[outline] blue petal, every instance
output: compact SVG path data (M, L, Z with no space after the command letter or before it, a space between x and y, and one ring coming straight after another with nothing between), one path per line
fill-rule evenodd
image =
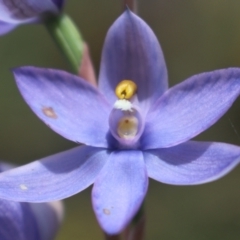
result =
M108 123L108 119L111 109L110 105L106 101L104 97L98 92L96 88L80 78L60 70L43 69L31 67L22 67L14 70L14 73L18 87L24 98L36 115L48 125L52 129L64 137L70 140L92 146L101 147L108 147L108 134L109 128Z
M138 88L137 94L143 110L146 112L151 104L155 102L158 97L167 89L167 71L162 51L156 37L150 28L144 21L128 10L126 10L115 22L108 31L103 50L100 72L99 86L101 90L107 97L112 104L115 102L116 98L114 91L119 82L125 79L133 80L137 84Z
M10 164L6 162L1 161L0 164L0 173L11 169L17 166L14 166L16 165Z
M65 0L52 0L53 3L60 9L62 9L65 3Z
M30 205L31 209L32 210L36 220L37 226L39 230L41 240L51 240L55 239L56 234L60 226L63 219L63 205L61 201L56 201L58 202L42 203L27 203ZM28 240L32 240L34 239L30 239Z
M52 240L55 236L58 230L63 218L63 205L61 201L46 203L21 203L0 199L0 239L3 240L39 240ZM6 171L15 167L17 167L13 165L5 162L0 162L0 172Z
M109 234L116 234L122 231L135 215L139 208L145 196L148 185L148 181L145 164L143 158L142 152L138 151L121 151L117 152L113 152L110 156L107 163L95 181L92 193L92 197L93 207L99 223L105 232Z
M0 0L0 20L11 23L19 23L27 19L36 17L37 16L43 13L50 12L56 15L59 11L58 6L51 0L40 0L42 1L36 0Z
M3 35L9 32L18 26L16 25L18 24L12 24L1 21L0 22L0 35Z
M200 142L191 141L184 143L177 146L164 149L151 150L144 152L144 157L146 164L149 177L150 177L160 182L177 185L187 185L200 184L213 181L220 178L225 175L235 167L240 162L240 148L236 146L224 143L210 142Z
M30 206L30 204L26 203L21 203L9 201L4 200L0 199L0 239L3 240L46 240L40 238L40 234L35 217Z
M64 152L53 155L31 163L24 166L13 169L0 174L0 198L14 201L33 202L42 202L60 200L71 196L83 190L92 184L105 163L108 155L106 151L104 150L94 148L85 146L81 146Z
M208 128L216 122L231 106L240 93L240 68L229 68L200 74L192 77L170 89L161 97L151 109L146 119L145 130L142 136L143 149L150 149L170 147L186 141L194 137Z

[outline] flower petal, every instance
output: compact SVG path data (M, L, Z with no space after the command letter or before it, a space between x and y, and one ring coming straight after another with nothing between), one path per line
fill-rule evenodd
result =
M0 173L11 169L15 167L16 167L16 165L10 164L6 162L0 161Z
M18 26L16 25L18 24L12 24L1 21L0 22L0 35L3 35L9 32Z
M64 152L53 155L31 163L24 166L13 169L0 174L0 198L14 201L33 202L42 202L60 200L71 196L83 190L92 184L105 163L108 155L106 151L99 149L85 146L81 146Z
M144 111L147 111L149 107L167 88L167 72L165 62L162 51L155 35L145 22L127 9L115 22L108 31L103 50L100 73L99 86L101 90L107 97L112 104L116 101L115 88L119 82L125 79L134 81L138 85L137 95Z
M144 152L144 157L149 177L150 177L160 182L177 185L189 185L200 184L210 182L222 177L234 168L240 162L240 147L224 143L210 142L200 142L190 141L174 147L162 149L151 150Z
M142 152L138 151L132 151L121 151L112 153L107 163L95 181L92 193L92 197L93 207L99 223L105 232L109 234L116 234L122 231L123 229L135 215L139 208L146 194L148 184L148 180Z
M43 13L50 12L56 14L59 12L58 5L55 4L53 0L40 0L42 1L36 0L0 0L0 20L11 23L18 23L30 18L33 18Z
M29 203L30 206L36 219L36 222L41 236L40 240L53 240L61 224L63 217L63 205L61 201L56 201L58 202L42 203Z
M65 0L52 0L52 2L59 8L57 9L62 9L65 3Z
M108 147L108 134L109 128L108 123L108 119L111 109L109 105L96 88L80 78L63 71L57 70L43 69L32 67L22 67L14 70L14 73L18 87L25 100L38 117L42 120L52 129L64 137L70 140L88 145L100 147Z
M186 141L194 137L208 128L216 122L231 106L240 93L240 68L229 68L200 74L192 77L170 89L161 97L151 109L146 119L145 130L142 136L143 149L149 149L170 147Z
M32 211L29 203L21 203L0 199L0 239L3 240L39 240L45 240L40 238L40 234L36 221L35 217ZM51 239L46 239L46 240L50 240Z
M52 202L46 203L24 203L14 202L6 200L0 199L0 240L10 240L14 239L19 240L51 240L54 238L63 218L63 205L61 201ZM0 172L6 171L15 167L17 167L6 162L0 162Z

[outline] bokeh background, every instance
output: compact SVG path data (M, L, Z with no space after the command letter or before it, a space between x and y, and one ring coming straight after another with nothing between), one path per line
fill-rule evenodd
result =
M169 72L169 81L171 86L194 74L206 71L233 66L240 66L240 1L232 0L180 0L139 0L139 14L153 29L161 43L165 56ZM69 70L68 66L49 36L44 26L28 26L24 25L11 33L0 38L0 158L20 165L70 148L76 145L56 134L47 127L34 115L23 101L15 85L10 69L18 66L29 65ZM240 166L225 177L215 182L199 186L185 187L172 186L150 181L149 191L146 200L147 224L146 231L146 239L150 240L215 240L235 240L240 239ZM65 10L75 21L90 47L93 61L98 73L102 46L107 29L122 12L122 0L69 0ZM91 207L91 188L75 196L65 200L66 210L65 220L56 240L77 239L103 239L103 235L98 225ZM240 101L236 101L234 105L224 117L209 130L197 137L198 140L219 141L240 145Z

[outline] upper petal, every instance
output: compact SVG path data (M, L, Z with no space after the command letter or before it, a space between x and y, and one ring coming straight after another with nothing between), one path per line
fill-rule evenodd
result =
M106 151L99 149L85 146L81 146L64 152L53 155L31 163L24 166L13 169L0 174L0 198L14 201L35 202L40 202L53 201L63 199L73 195L83 190L92 184L105 163L108 155Z
M103 96L99 93L97 89L85 81L78 77L65 72L58 70L43 69L32 67L22 67L14 70L14 73L18 87L25 100L38 117L42 120L52 129L64 137L70 140L83 143L87 145L102 147L108 147L108 133L109 129L108 122L108 118L111 108Z
M167 71L162 51L157 39L153 32L144 21L127 9L115 22L108 31L105 41L103 51L100 71L99 86L101 90L107 97L112 104L115 102L116 98L114 91L118 83L124 79L128 79L133 81L137 84L138 88L137 92L138 98L144 110L147 111L149 107L167 88Z
M233 169L240 161L240 147L224 143L210 142L200 142L191 141L184 143L177 146L164 149L149 150L143 153L148 173L148 176L158 181L165 183L177 185L187 185L200 184L213 181L223 176Z
M141 205L146 193L148 185L148 179L144 162L142 152L138 151L127 151L113 152L110 156L107 163L100 173L95 182L92 193L92 197L93 207L99 223L105 232L109 234L116 234L122 231L135 215Z
M42 1L36 0L0 0L0 20L5 21L11 23L16 23L21 22L27 19L36 17L40 14L48 12L55 13L55 14L59 12L60 1L57 5L55 2L59 0L40 0Z
M186 141L194 137L214 124L231 106L240 93L240 68L229 68L200 74L192 77L168 90L154 105L149 112L149 115L146 117L145 130L142 136L142 140L143 148L148 149L161 148L173 146Z

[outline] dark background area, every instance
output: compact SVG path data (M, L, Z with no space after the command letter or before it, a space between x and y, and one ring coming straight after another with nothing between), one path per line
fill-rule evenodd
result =
M160 40L168 67L170 86L182 81L191 75L206 71L223 68L240 66L240 1L232 0L180 0L139 0L139 15L149 24ZM0 38L0 159L21 165L57 152L66 150L77 145L56 134L41 122L31 111L22 99L15 85L10 69L19 66L29 65L69 70L67 64L49 36L44 26L24 25L11 33ZM147 222L146 239L157 240L235 240L240 239L240 167L218 181L203 185L188 187L171 186L151 181L146 201ZM81 30L83 37L89 45L96 70L98 73L102 46L107 29L122 12L122 2L118 0L68 0L65 10L73 19ZM91 188L79 194L66 200L66 217L63 225L56 240L77 239L103 239L101 230L98 225L91 207ZM219 141L240 145L240 101L238 100L225 116L209 130L197 137L198 140Z

